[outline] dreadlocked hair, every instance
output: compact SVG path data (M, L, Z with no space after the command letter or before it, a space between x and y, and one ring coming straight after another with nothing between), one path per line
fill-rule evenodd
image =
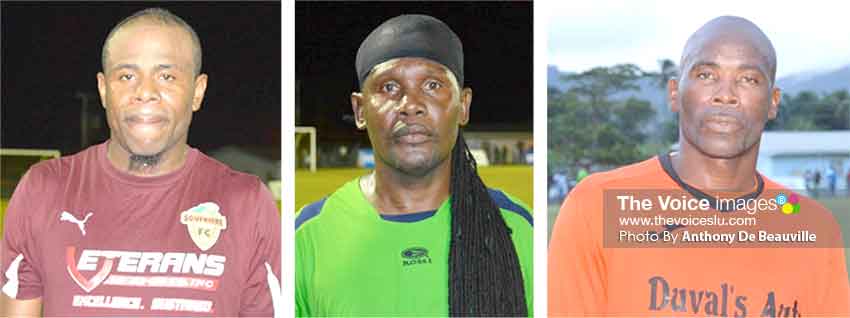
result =
M518 259L511 237L511 231L505 223L498 208L477 172L477 165L460 131L451 154L451 178L450 183L451 205L451 236L449 260L449 310L451 316L528 316L523 279Z

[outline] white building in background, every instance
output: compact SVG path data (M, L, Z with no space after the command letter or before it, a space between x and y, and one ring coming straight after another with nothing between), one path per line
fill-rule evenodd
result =
M823 189L828 188L828 181L826 177L827 168L832 167L837 175L837 189L847 189L846 177L850 166L850 130L842 130L840 131L800 131L764 132L761 139L757 169L763 174L775 181L795 190L802 190L806 188L804 174L807 170L820 171L821 177L819 188Z

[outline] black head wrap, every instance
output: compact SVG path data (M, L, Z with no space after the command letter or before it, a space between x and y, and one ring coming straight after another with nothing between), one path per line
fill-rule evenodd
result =
M372 69L379 64L395 58L410 57L416 57L428 59L443 65L453 72L460 86L463 87L463 49L459 37L443 22L433 17L425 15L401 15L388 20L373 30L361 44L356 56L356 69L361 88Z

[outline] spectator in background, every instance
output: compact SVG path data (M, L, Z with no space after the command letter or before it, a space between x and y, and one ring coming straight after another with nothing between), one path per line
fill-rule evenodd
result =
M807 169L804 173L804 178L805 186L807 193L811 193L813 188L813 173L811 169Z
M588 176L589 173L585 166L580 166L580 167L576 175L576 183L578 183L583 179Z
M847 188L848 196L850 196L850 169L849 167L846 176L846 182L845 187Z
M813 194L816 199L819 195L819 187L822 175L818 169L814 169L813 180L813 187L814 189Z
M514 162L516 164L525 164L525 145L523 141L518 141L516 145L517 152L516 159Z
M830 194L831 196L835 196L835 191L837 180L837 174L835 170L834 170L832 166L829 166L826 171L825 175L827 183L829 187Z
M567 175L563 172L556 172L553 177L553 185L556 190L556 196L558 200L562 200L568 191L568 180Z

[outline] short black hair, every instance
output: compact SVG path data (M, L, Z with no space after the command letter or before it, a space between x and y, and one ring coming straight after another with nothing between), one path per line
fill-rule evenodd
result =
M200 74L202 63L202 47L198 35L191 26L178 16L165 9L159 8L148 8L139 11L124 19L114 26L109 33L102 47L102 62L103 72L107 70L106 62L108 55L108 46L110 41L119 30L125 26L137 20L144 20L156 22L164 25L181 27L188 32L192 40L194 54L193 55L194 66L193 70L195 75Z

